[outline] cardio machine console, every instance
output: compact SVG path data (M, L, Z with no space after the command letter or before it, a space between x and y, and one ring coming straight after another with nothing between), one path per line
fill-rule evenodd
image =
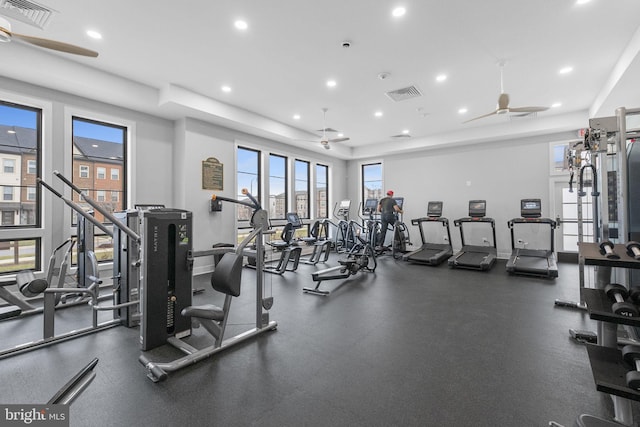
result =
M443 202L441 201L429 201L428 204L427 212L427 216L431 218L438 218L442 216L443 206Z
M481 218L486 216L486 200L469 200L469 216L473 218Z
M522 218L541 218L541 199L521 199L521 214Z
M374 214L377 210L378 202L376 199L366 199L364 204L363 207L363 214L366 215L370 215Z

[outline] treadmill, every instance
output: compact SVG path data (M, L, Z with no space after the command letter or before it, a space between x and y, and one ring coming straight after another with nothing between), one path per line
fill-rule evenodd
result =
M495 227L495 222L493 218L486 217L486 200L471 200L469 203L469 217L462 218L454 220L454 225L460 228L460 232L462 247L460 251L448 259L448 265L452 268L461 268L485 271L491 269L496 262L497 254ZM490 227L492 238L490 243L486 236L482 236L482 244L478 244L470 245L465 239L464 228L472 229L476 227L476 231Z
M435 266L439 265L449 258L453 254L450 231L449 222L447 218L442 217L443 201L428 201L427 216L420 218L411 220L412 225L419 227L422 244L421 248L403 255L402 259L409 262ZM442 228L446 230L446 235L441 236L444 243L435 243L429 242L424 229L425 224L439 224Z
M541 199L521 199L521 218L516 218L507 222L511 233L512 253L506 265L506 269L509 274L514 274L553 278L558 277L558 270L554 248L554 231L556 227L556 222L548 218L541 218ZM539 247L526 247L530 245L536 246L535 240L541 229L546 229L548 226L550 231L548 243L536 245ZM521 238L516 239L516 227L522 231L518 234ZM529 231L528 235L523 231Z

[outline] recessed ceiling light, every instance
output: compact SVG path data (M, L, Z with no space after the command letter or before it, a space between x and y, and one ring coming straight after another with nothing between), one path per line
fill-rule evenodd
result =
M565 66L567 67L564 67L559 70L559 74L567 74L572 72L573 71L573 67L569 66Z
M409 134L409 130L407 129L403 130L402 129L402 134Z
M381 111L376 111L374 114L375 117L381 117L383 116L383 112Z
M561 104L563 103L557 102L551 105L552 108L557 108L563 105Z
M338 132L337 137L341 138L339 137L344 137L344 134L343 133L339 133Z
M89 30L85 32L88 36L94 39L102 39L102 34L94 30Z
M328 88L329 87L335 87L337 84L338 83L334 80L328 80L326 84Z
M443 82L447 79L447 75L443 74L441 74L437 76L436 79L437 82Z
M576 5L582 5L587 3L591 1L589 0L576 0Z
M242 20L236 20L234 23L235 28L239 30L246 30L248 27L248 25L246 21Z
M392 10L392 15L395 17L400 17L406 14L406 9L403 7L397 7Z
M232 92L230 91L232 90L230 86L225 86L227 85L223 86L222 85L221 90L226 93Z
M294 114L293 117L294 120L298 120L302 117L298 114Z
M463 107L458 110L459 115L460 114L464 114L468 112L468 109L465 107Z

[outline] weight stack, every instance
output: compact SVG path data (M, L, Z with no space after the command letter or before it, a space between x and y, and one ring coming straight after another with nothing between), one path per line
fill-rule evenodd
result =
M165 344L168 337L175 336L181 338L191 334L191 319L181 316L181 310L192 304L192 272L189 265L188 256L192 248L192 213L184 210L165 208L159 208L139 212L141 219L141 234L140 303L141 316L140 333L141 350L146 351Z

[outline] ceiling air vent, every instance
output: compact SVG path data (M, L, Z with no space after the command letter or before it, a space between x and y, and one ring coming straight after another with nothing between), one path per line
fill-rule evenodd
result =
M15 19L39 28L44 29L53 15L56 11L46 7L33 1L25 0L0 0L0 14L6 17Z
M396 135L392 135L391 138L401 139L406 138L411 138L411 135L407 134L400 134Z
M418 97L422 96L422 94L418 88L414 85L392 91L390 91L385 93L389 98L396 102Z

